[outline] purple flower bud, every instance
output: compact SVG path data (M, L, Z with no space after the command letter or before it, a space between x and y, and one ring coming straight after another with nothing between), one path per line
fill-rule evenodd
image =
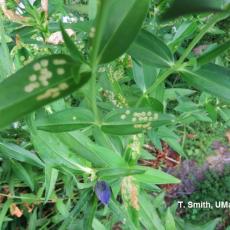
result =
M104 205L108 205L111 195L111 191L109 185L104 181L98 181L95 187L95 192L97 196L97 197Z

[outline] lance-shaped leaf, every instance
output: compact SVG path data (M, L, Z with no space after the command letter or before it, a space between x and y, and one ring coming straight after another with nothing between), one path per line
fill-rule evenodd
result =
M221 54L222 54L228 50L229 48L230 50L230 40L226 42L220 45L219 45L207 52L206 52L203 54L197 59L197 63L200 65L208 64L210 61L214 59Z
M93 220L96 215L97 206L98 200L97 202L96 196L92 196L88 203L87 204L86 208L85 208L83 224L83 229L92 229L92 226Z
M0 85L0 128L2 128L19 118L44 105L49 103L74 91L83 85L89 79L90 75L81 77L80 70L80 64L73 61L73 59L68 56L59 54L60 55L52 55L38 59L27 65L5 80Z
M82 55L75 44L74 43L64 28L62 23L60 23L60 26L64 42L65 42L66 47L67 47L70 54L73 59L80 62L83 62L83 58Z
M172 65L174 61L173 56L170 50L165 43L158 38L153 34L147 31L143 30L142 30L128 50L128 54L129 54L134 58L146 64L155 66L161 68L166 67L170 67L170 65Z
M45 131L38 131L34 129L31 133L31 140L35 148L35 149L40 157L45 163L47 167L53 168L55 167L59 167L63 168L64 167L74 171L82 171L86 173L91 173L91 169L87 167L84 166L85 162L77 156L74 152L70 150L69 146L68 146L61 142L56 134L44 132Z
M22 181L28 185L31 189L33 192L34 188L34 179L30 173L29 173L27 169L23 167L23 165L15 161L11 160L12 168L12 169L14 172L16 176L17 177Z
M109 179L113 179L117 177L119 178L123 177L137 174L141 174L145 173L145 170L143 170L132 168L111 168L107 169L101 169L97 171L96 175L101 178L105 179L105 178Z
M37 123L37 127L38 129L47 131L52 132L64 132L71 131L79 129L84 128L93 124L94 122L94 116L91 111L83 108L71 108L63 111L58 112L43 118L39 119L36 123Z
M126 167L127 165L123 158L115 152L114 152L108 148L102 147L98 145L93 142L87 137L80 132L79 131L75 131L75 132L64 133L58 134L57 135L64 145L65 144L72 151L76 153L78 155L92 163L93 166L99 168L101 167L106 168L113 167L115 168Z
M220 66L212 64L211 64L204 66L200 69L198 71L194 71L190 69L185 69L181 72L182 76L183 79L191 85L198 89L202 91L205 91L216 96L229 103L230 101L230 70Z
M20 146L10 143L6 143L0 142L0 156L17 160L18 161L33 165L39 167L44 167L44 163L33 153L20 147Z
M58 173L59 171L54 168L46 167L45 168L45 185L46 189L45 194L45 203L49 200L51 196L53 191L54 191L56 182L57 182L58 177Z
M220 11L222 7L223 2L219 0L192 0L194 1L188 0L174 0L174 1L168 10L163 14L162 19L165 20L176 18L181 16L190 14L208 12L213 12Z
M137 85L142 91L142 92L146 92L147 89L153 84L156 79L158 72L158 70L153 66L147 65L142 63L135 60L133 60L133 74L134 80Z
M101 127L102 131L103 131L110 134L117 135L128 135L137 134L142 132L145 130L151 130L152 128L156 128L162 125L171 123L173 116L151 112L151 111L145 108L140 108L136 109L126 109L128 110L123 109L111 112L112 113L107 114L105 118Z
M94 43L94 48L96 48L98 60L99 63L104 63L112 61L117 58L125 52L133 41L138 33L145 18L148 10L150 1L148 0L109 0L100 0L99 5L96 28L96 33Z
M165 226L166 228L164 229L169 230L176 230L177 228L176 229L176 224L173 216L171 212L170 208L168 208L166 214Z
M147 167L141 166L135 167L138 169L146 170L144 174L135 175L136 180L142 183L151 184L175 184L180 183L180 180L179 180L173 176L170 175L160 170L155 169Z

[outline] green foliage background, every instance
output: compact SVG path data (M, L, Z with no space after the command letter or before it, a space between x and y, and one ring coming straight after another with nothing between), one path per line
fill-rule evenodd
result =
M166 143L174 151L180 155L182 160L190 158L202 162L206 159L212 141L223 138L224 132L230 127L230 88L229 51L230 45L228 24L230 11L228 1L192 1L140 0L36 1L32 4L28 0L23 0L20 5L15 1L2 2L0 20L0 124L0 229L155 229L159 230L190 229L215 229L221 218L210 218L206 224L198 218L194 221L178 216L176 204L169 207L164 200L164 189L159 185L178 184L180 180L167 173L167 168L146 167L141 161L153 162L157 157L145 149L150 146L162 152L162 143ZM98 184L103 180L112 192L108 204L104 205L104 198L109 192L107 188L96 193Z

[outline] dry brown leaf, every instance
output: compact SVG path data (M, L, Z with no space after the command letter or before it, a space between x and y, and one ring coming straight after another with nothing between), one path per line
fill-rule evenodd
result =
M23 206L26 207L28 212L31 213L32 212L34 208L34 204L23 203Z
M27 21L27 17L22 16L13 11L6 8L6 1L4 0L0 0L0 5L2 10L4 14L10 21L21 22L25 22Z
M10 210L10 214L13 216L15 216L19 218L23 215L23 211L19 209L17 205L14 203L12 205L11 203Z
M48 0L41 0L41 7L44 12L45 12L46 16L48 16Z
M230 143L230 130L228 130L225 135L227 139L228 143Z
M64 42L63 37L61 31L57 31L57 32L51 34L47 40L47 43L54 44L54 45L63 44ZM75 32L71 29L67 29L65 30L66 32L70 37L75 35Z

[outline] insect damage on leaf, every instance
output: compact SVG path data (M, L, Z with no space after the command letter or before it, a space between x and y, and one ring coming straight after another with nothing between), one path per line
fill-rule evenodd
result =
M50 82L49 81L53 76L54 74L58 76L61 76L65 74L65 68L61 66L66 65L66 60L62 59L54 59L51 64L50 64L48 59L43 59L33 65L33 70L36 72L29 76L29 83L24 87L24 91L27 93L31 93L35 90L39 88L45 86L43 87L49 86ZM67 83L63 82L64 83L60 83L57 87L53 87L48 89L42 94L36 97L38 101L47 99L48 98L55 98L59 96L60 96L61 92L69 88L69 86ZM51 68L54 66L58 66L58 67L54 73L53 73Z
M120 117L120 119L124 121L129 118L128 116L130 115L131 117L131 121L134 123L142 123L140 124L134 124L134 128L141 129L145 129L149 130L153 127L151 127L151 122L158 119L158 117L159 117L157 113L152 114L154 113L150 112L135 112L131 114L130 110L126 110Z

